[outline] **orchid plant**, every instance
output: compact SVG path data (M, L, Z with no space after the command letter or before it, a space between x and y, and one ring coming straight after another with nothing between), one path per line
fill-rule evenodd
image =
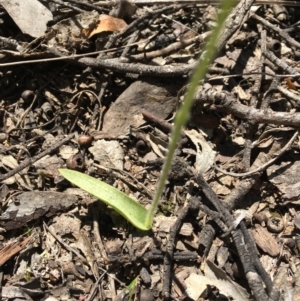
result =
M151 229L155 213L160 199L170 170L173 157L178 142L180 138L182 128L188 120L190 110L193 103L193 98L200 81L204 79L209 65L213 60L216 54L216 45L224 23L235 0L227 0L222 2L217 24L209 40L204 49L197 65L191 77L188 89L183 102L176 115L173 129L168 149L168 151L155 194L149 210L145 208L136 201L124 193L100 180L79 172L67 169L61 169L59 170L63 177L82 189L96 197L111 207L130 222L133 225L139 229L146 231Z

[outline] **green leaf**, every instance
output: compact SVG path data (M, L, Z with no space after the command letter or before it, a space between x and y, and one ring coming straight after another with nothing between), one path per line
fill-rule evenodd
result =
M181 135L181 130L188 120L191 107L193 103L195 93L200 81L205 78L206 73L210 63L213 59L216 53L216 47L220 34L226 18L230 14L230 9L234 3L234 0L222 1L221 11L217 25L199 60L198 64L194 71L190 81L189 87L186 94L182 105L176 114L174 126L172 132L167 154L155 194L150 208L148 211L134 200L111 186L98 180L84 174L71 170L61 169L60 171L63 176L71 182L84 190L95 196L113 208L135 226L142 230L147 230L151 229L154 215L157 209L158 204L164 188L164 186L170 170L173 157L176 147Z
M138 276L135 278L134 278L128 286L125 287L127 288L129 295L129 301L133 300L133 295L135 294L137 283L138 285Z
M172 132L168 148L168 152L163 165L160 178L157 186L152 204L149 210L145 225L149 227L153 222L153 217L156 211L160 199L170 170L173 157L179 140L181 136L181 130L186 123L189 117L190 111L194 101L194 95L198 86L200 81L205 78L206 73L210 63L213 59L216 53L216 47L219 37L221 31L225 21L230 12L230 9L235 2L232 0L225 0L220 2L222 3L217 25L204 49L197 65L190 79L190 84L181 106L177 112L175 117L175 121Z
M148 211L141 205L136 201L127 195L113 187L99 180L85 174L75 171L67 169L58 169L62 176L72 183L77 186L96 197L111 207L130 222L136 227L141 230L147 231L151 228L151 224L150 227L146 225L146 219Z

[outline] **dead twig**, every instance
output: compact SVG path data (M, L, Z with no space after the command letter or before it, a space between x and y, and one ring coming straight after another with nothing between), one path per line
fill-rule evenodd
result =
M292 137L288 142L281 150L276 157L272 159L266 163L254 170L249 171L244 173L239 173L229 172L224 170L220 168L215 164L213 165L215 169L227 175L229 175L235 177L243 177L250 176L256 173L259 173L263 171L273 163L289 149L299 134L299 130L297 130Z
M257 129L257 124L251 121L247 121L248 124L244 126L247 130L245 137L245 145L242 162L244 170L246 171L249 169L250 165L250 161L252 150L251 143L252 145L252 139L254 134ZM252 95L250 103L250 107L257 107L258 101L258 97L260 92L263 75L258 73L255 77L255 81L253 86L252 89ZM261 33L262 46L262 50L266 48L266 32L264 29ZM262 73L264 62L264 58L261 54L259 65L259 67L258 71Z
M28 158L17 167L11 171L3 175L0 175L0 181L6 180L7 179L18 173L24 169L25 168L31 165L40 159L49 154L64 144L72 139L75 135L75 133L71 133L73 134L70 134L65 138L60 141L59 141L49 148L37 155L31 158Z
M218 52L221 51L227 42L232 36L240 27L244 22L243 22L245 17L246 19L247 14L249 11L254 2L254 0L243 0L238 3L227 18L222 31L219 37L218 42L216 46Z
M243 118L247 120L252 120L257 123L272 124L289 126L300 127L300 113L296 112L295 113L281 112L272 111L271 109L267 109L263 110L259 109L251 108L238 102L236 98L230 94L226 92L221 92L219 93L210 89L208 90L202 91L196 95L197 102L198 101L211 103L211 109L223 112L230 113L238 117Z
M192 38L185 40L183 40L177 41L161 49L148 52L134 55L126 56L130 60L138 61L146 59L152 59L156 57L169 55L179 50L192 44L197 42L202 43L208 38L211 32L207 32Z
M189 210L189 203L187 202L180 211L177 217L177 219L170 231L169 238L167 245L166 251L164 257L164 267L163 284L162 293L163 297L165 300L169 300L170 296L171 285L172 279L171 271L174 252L175 240L178 233Z
M266 280L268 287L267 293L265 292L262 281L258 274L254 264L254 262L260 261L259 260L257 253L251 254L246 246L245 239L243 233L240 229L235 229L237 230L232 230L231 234L241 260L248 283L256 298L256 300L274 301L279 299L278 289L270 283L267 278ZM203 192L207 198L209 200L222 216L225 223L229 229L232 228L233 222L233 218L228 211L220 201L215 193L208 184L205 180L201 174L196 174L196 179ZM258 269L263 275L267 275L265 271L262 271L263 267L259 265ZM247 236L248 244L252 237ZM253 246L255 242L251 242L250 245ZM251 251L254 249L252 247Z
M170 13L175 11L178 10L184 6L180 5L178 5L174 6L172 2L172 5L163 7L149 12L149 11L132 22L125 28L121 31L110 36L110 37L107 43L105 44L104 49L108 49L112 47L118 39L119 39L132 31L136 30L140 24L144 22L148 19L152 19L155 16L159 15L163 13Z
M94 236L96 241L101 255L104 262L108 262L108 256L102 241L98 220L98 211L96 207L94 211L93 209L93 222ZM112 293L113 296L116 296L116 291L114 279L116 277L109 277L110 289ZM93 206L97 207L96 206L95 203ZM106 267L107 268L108 268L107 264Z
M275 26L269 22L264 18L261 17L256 14L254 14L250 17L258 21L266 27L270 29L285 40L291 45L296 46L294 47L300 48L300 43L293 39L286 31L282 30L276 26Z
M31 238L33 237L29 236L24 239L23 240L23 235L14 241L9 243L0 249L0 267L8 260L25 248L28 243L33 239Z
M65 249L71 252L75 255L81 260L86 263L88 263L87 259L81 255L78 251L74 249L65 243L64 242L61 237L51 231L49 227L47 226L45 222L44 221L43 225L46 230L62 245Z
M283 60L277 57L273 52L266 49L265 49L262 53L268 60L276 66L284 71L284 72L295 75L299 75L300 74L299 69L294 68L290 66ZM262 41L258 41L259 46L261 42Z
M293 0L292 1L286 0L258 0L254 1L256 5L262 4L273 5L294 6L300 6L300 2ZM194 4L206 6L211 5L219 5L221 1L217 0L179 0L175 3L182 4L186 4L184 5L190 4ZM153 1L145 0L132 0L132 2L136 5L165 5L171 3L169 2L173 3L173 0L157 0Z
M164 77L176 77L184 75L187 75L194 69L198 62L194 62L189 64L179 64L175 66L165 65L167 66L153 66L144 64L136 63L123 63L122 59L100 59L90 58L86 58L82 58L77 61L80 64L87 67L98 68L103 68L123 73L135 73L141 76L145 76L147 75L151 76Z
M75 6L71 4L67 3L67 1L55 0L50 0L50 2L56 3L56 4L70 8L75 11L80 13L84 13L86 11L81 9L80 9Z

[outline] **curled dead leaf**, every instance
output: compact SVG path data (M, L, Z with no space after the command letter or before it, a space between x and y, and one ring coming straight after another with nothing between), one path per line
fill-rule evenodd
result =
M295 84L290 77L286 79L286 84L288 88L292 90L296 90L296 85Z
M115 32L120 31L127 27L127 23L124 20L107 15L103 14L101 15L100 16L99 21L95 28L90 32L89 33L85 32L82 33L86 35L90 38L96 34L103 32L108 32L106 31Z

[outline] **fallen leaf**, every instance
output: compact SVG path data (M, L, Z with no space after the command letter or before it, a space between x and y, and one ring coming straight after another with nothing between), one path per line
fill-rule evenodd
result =
M252 95L249 93L245 92L243 88L239 85L237 86L232 89L232 93L238 94L237 95L240 100L244 100L249 101L251 99Z
M212 150L211 146L209 145L201 133L200 133L195 130L191 130L189 131L185 131L185 133L193 143L195 146L197 150L195 166L197 172L204 173L210 169L214 162L216 154L216 152Z
M98 24L100 16L98 12L94 11L90 11L81 13L62 20L53 25L45 36L45 41L49 47L59 47L59 49L64 49L69 51L74 52L79 48L90 45L91 41L88 40L88 36L91 31L95 28L96 24Z
M108 15L102 14L99 19L99 23L98 24L88 35L89 38L95 35L96 34L103 32L108 32L106 31L115 32L120 31L127 27L127 25L125 21L121 19L113 17Z
M236 301L240 301L249 300L249 296L245 289L241 287L236 283L229 278L222 269L218 268L215 264L208 260L207 259L205 266L205 275L195 274L197 273L191 273L189 277L185 281L186 288L186 292L190 298L194 300L198 300L201 295L207 287L209 285L217 287L224 296L233 298Z
M254 229L252 231L253 236L256 243L263 251L273 257L278 256L280 252L280 248L276 240L272 234L268 232L265 228L257 224L256 224Z
M295 84L290 77L286 79L286 84L288 88L292 90L296 90L296 85Z
M272 165L266 170L269 181L280 190L283 198L296 200L300 195L300 184L299 180L300 178L298 173L300 166L300 161L293 162L283 162L279 165Z

